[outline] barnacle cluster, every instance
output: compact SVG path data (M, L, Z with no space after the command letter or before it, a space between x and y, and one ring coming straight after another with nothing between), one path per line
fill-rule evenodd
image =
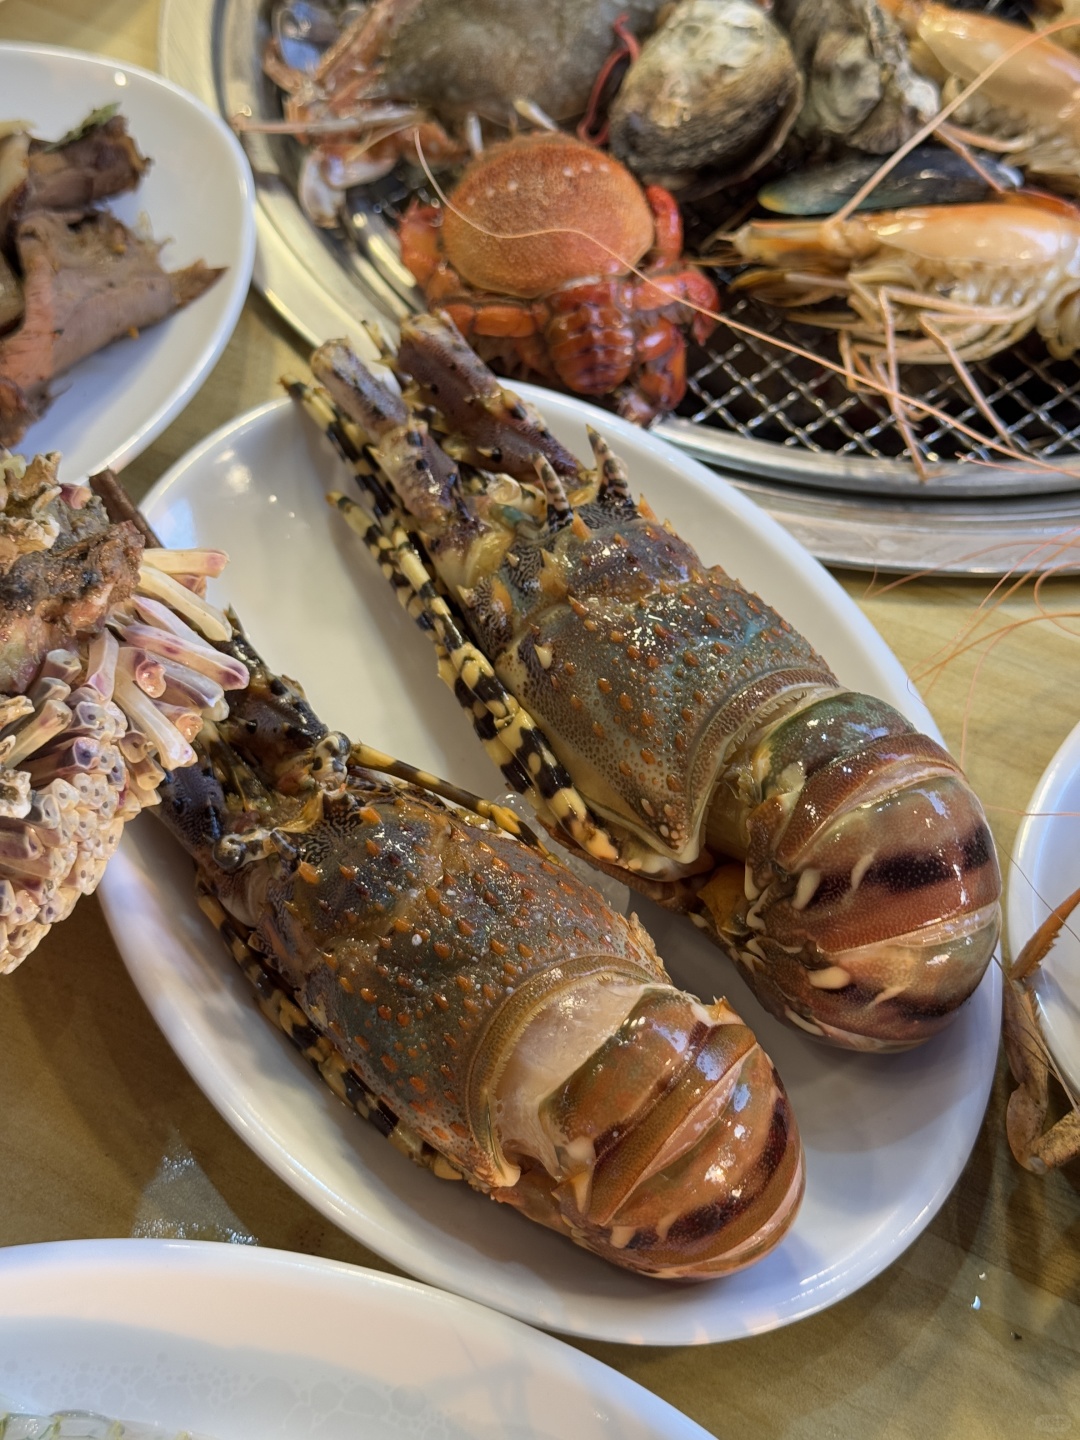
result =
M67 917L79 897L95 889L129 819L157 801L157 789L166 771L195 762L191 742L206 717L222 718L227 711L224 691L248 683L244 665L212 647L232 634L229 620L203 598L206 577L220 572L226 557L219 552L143 549L142 537L131 523L111 524L101 503L87 486L63 486L57 479L58 456L40 456L30 462L4 454L0 462L0 974L11 971L34 949L51 925Z

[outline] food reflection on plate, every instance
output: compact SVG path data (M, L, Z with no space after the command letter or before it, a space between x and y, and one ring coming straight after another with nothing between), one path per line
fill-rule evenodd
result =
M135 1423L114 1419L88 1411L64 1410L49 1414L34 1414L7 1407L0 1393L0 1440L197 1440L188 1431L176 1432L172 1429L145 1423Z

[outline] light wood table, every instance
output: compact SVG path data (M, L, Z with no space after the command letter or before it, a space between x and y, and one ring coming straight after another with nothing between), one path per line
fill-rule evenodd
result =
M722 1346L676 1349L580 1346L662 1396L719 1436L982 1440L986 1437L1080 1435L1080 1164L1039 1180L1014 1165L1003 1137L1003 1108L1008 1089L1002 1064L982 1133L956 1190L919 1240L877 1280L823 1314L773 1334ZM388 1268L292 1194L236 1137L191 1081L150 1018L124 970L95 900L87 900L22 969L0 983L0 1244L137 1234L239 1239ZM951 746L958 748L967 714L966 761L1006 860L1021 812L1051 754L1080 715L1080 645L1046 621L1024 627L992 650L969 700L974 653L950 662L926 696ZM262 300L253 294L221 362L188 409L124 475L136 497L179 456L222 422L273 395L280 372L302 364L303 354ZM38 40L101 51L153 67L157 5L151 0L9 0L0 6L0 38ZM839 577L907 666L917 674L949 647L986 595L983 583L918 581L876 594L864 575ZM1080 582L1059 580L1046 586L1043 602L1054 611L1080 613ZM1034 614L1029 594L1006 607L1014 620Z

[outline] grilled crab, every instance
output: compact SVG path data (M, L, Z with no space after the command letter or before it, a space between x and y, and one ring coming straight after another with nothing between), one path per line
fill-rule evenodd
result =
M423 288L430 304L446 312L483 357L516 371L532 371L581 395L615 396L622 415L643 424L680 403L686 386L684 328L701 344L712 331L718 295L705 273L682 262L682 222L674 197L659 186L642 189L621 163L587 145L562 134L532 133L485 150L467 169L443 208L413 203L401 223L402 258Z

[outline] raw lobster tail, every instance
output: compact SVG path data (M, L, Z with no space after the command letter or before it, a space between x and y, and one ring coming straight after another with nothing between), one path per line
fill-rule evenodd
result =
M333 438L359 481L360 498L331 497L372 549L400 597L435 642L441 669L509 782L529 795L551 833L672 908L688 910L739 960L762 1002L791 1024L850 1048L901 1049L932 1035L976 988L996 941L1000 882L992 841L978 803L949 754L881 702L845 691L814 649L775 612L631 500L627 471L602 438L590 431L594 464L572 466L529 408L498 384L448 323L424 315L404 324L397 368L402 396L382 385L340 341L321 347L312 364L327 393L289 387Z
M729 763L722 783L749 797L738 819L745 838L745 868L732 875L719 871L700 892L719 937L740 959L756 992L769 1009L805 1029L854 1048L901 1048L921 1041L945 1024L979 982L998 935L1000 887L993 844L983 813L954 759L889 706L866 695L832 691L769 725Z
M144 550L140 531L129 522L113 524L87 487L60 486L56 478L58 456L43 456L29 463L5 454L0 468L0 974L13 970L100 879L127 820L154 803L165 770L195 761L189 742L207 714L225 714L224 690L247 682L245 667L225 658L207 644L231 633L227 621L198 594L206 575L219 573L226 558L218 552Z
M752 1034L723 1000L710 1007L675 989L637 920L626 921L543 850L481 819L495 807L464 810L413 783L391 780L357 762L378 756L322 728L295 687L270 674L239 636L222 650L249 667L251 683L198 738L199 766L166 777L160 816L196 859L205 904L273 1012L336 1087L412 1156L444 1176L458 1177L624 1267L659 1276L705 1277L740 1268L773 1247L793 1220L803 1189L802 1149L784 1090Z

